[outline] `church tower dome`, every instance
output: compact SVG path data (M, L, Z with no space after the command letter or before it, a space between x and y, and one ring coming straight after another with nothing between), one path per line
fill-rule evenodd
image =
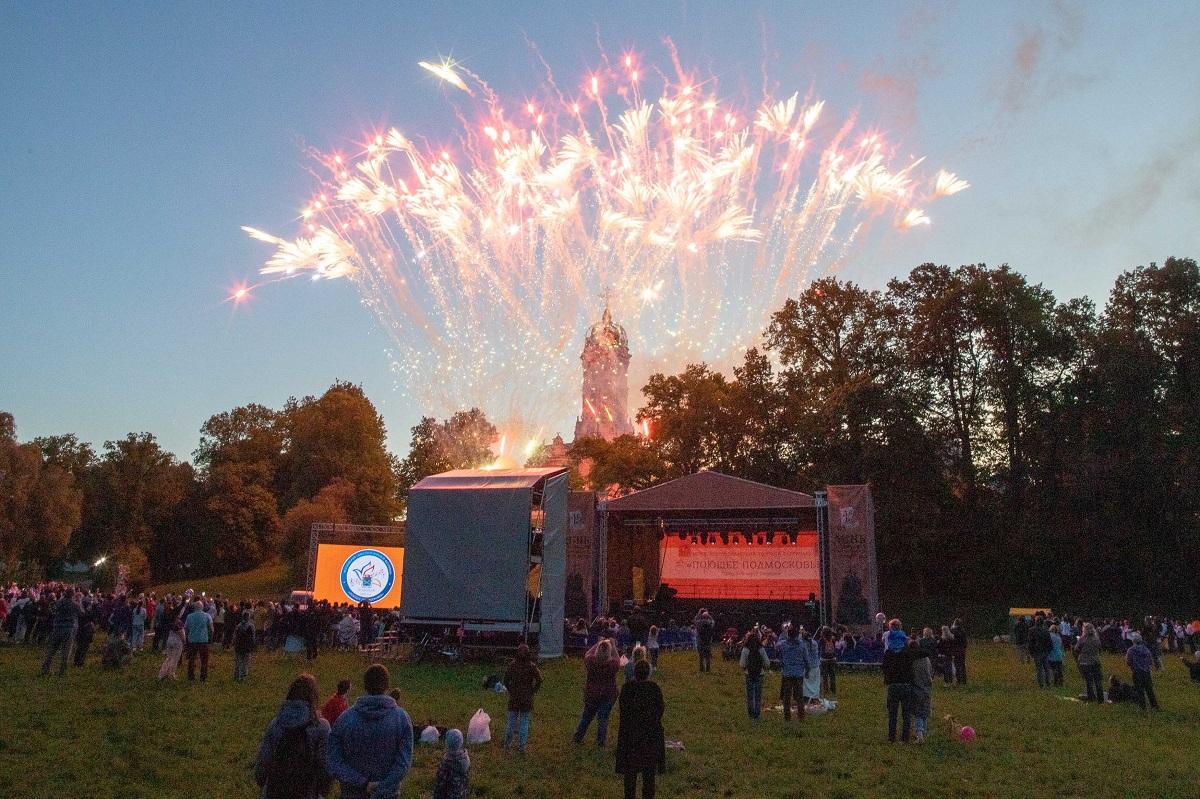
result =
M581 357L583 372L582 408L575 427L575 439L586 437L599 437L610 441L617 436L634 432L628 409L628 367L631 359L626 330L614 321L607 301L600 321L590 326L587 332Z

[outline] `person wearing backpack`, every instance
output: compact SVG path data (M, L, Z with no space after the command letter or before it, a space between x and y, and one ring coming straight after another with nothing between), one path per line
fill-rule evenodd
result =
M746 639L740 655L740 665L745 674L747 707L749 718L756 720L760 718L761 712L764 673L770 666L769 656L762 646L757 632L751 632Z
M234 681L244 681L248 675L251 656L256 647L255 632L254 627L250 619L250 615L248 611L242 613L241 620L237 625L234 634Z
M329 791L332 781L326 769L326 753L330 732L329 724L318 715L316 707L318 692L315 677L306 673L294 679L277 714L266 729L254 768L255 778L261 789L260 799L318 799Z
M331 732L326 760L329 772L341 783L341 799L395 799L411 765L413 750L413 727L409 716L388 693L390 676L385 665L375 663L364 672L363 687L367 692L339 717Z

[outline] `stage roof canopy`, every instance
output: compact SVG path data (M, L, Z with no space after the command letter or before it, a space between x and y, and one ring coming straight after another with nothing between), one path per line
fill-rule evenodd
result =
M510 469L469 469L453 470L427 477L418 482L413 488L417 490L508 489L532 488L547 477L566 472L566 468L532 468Z
M605 509L609 512L648 512L787 509L816 507L814 498L808 494L778 488L712 471L704 470L679 478L606 502Z

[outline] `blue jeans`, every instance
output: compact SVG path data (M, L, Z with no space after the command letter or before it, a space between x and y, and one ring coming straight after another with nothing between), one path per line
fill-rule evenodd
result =
M763 677L760 673L758 677L746 676L746 695L748 715L752 719L760 719L762 702L763 682Z
M601 747L605 746L609 716L614 703L611 699L606 698L596 699L585 699L584 707L581 718L573 737L574 743L581 743L593 718L597 720L597 745Z
M515 731L518 733L518 749L524 753L528 739L529 733L530 711L516 711L508 710L504 742L505 749L510 745Z
M1046 655L1033 656L1037 683L1039 687L1051 687L1051 677L1048 658Z
M132 649L140 651L143 647L145 634L145 627L132 626L131 631L130 644Z

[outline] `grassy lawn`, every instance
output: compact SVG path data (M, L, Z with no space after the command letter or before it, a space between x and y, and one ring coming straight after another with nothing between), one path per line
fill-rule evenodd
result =
M1081 690L1081 680L1069 663L1066 689L1042 692L1033 687L1032 667L1020 667L1009 647L987 643L969 649L972 684L964 689L935 685L933 735L926 745L887 745L881 681L877 674L839 675L838 710L787 728L778 714L768 711L757 725L745 719L742 680L729 663L715 663L712 675L698 675L690 653L666 653L658 679L665 692L667 737L684 741L685 751L668 753L668 769L659 786L663 797L855 797L900 796L1028 797L1196 797L1200 791L1200 691L1176 659L1155 677L1163 713L1142 713L1132 706L1094 706L1063 700ZM357 696L364 661L355 654L324 654L312 666L271 652L256 655L247 684L232 683L232 656L217 652L208 684L156 684L157 656L144 654L120 674L101 671L95 646L88 665L63 679L35 677L41 654L29 648L0 647L0 798L31 799L59 796L116 797L256 797L250 770L260 737L292 675L311 667L324 698L343 674L353 677ZM471 749L474 796L598 798L621 795L612 764L615 716L607 753L569 742L581 703L581 667L577 658L546 663L546 683L536 702L529 755L505 755L495 742ZM481 690L482 677L499 668L478 663L452 667L395 663L391 671L414 718L463 728L478 706L492 714L494 740L503 736L504 697ZM403 797L429 797L440 748L419 746ZM947 712L979 731L971 746L951 739L941 716ZM764 695L778 693L778 676L770 675ZM1105 678L1117 662L1105 663Z
M287 566L281 563L265 564L253 570L220 576L189 579L155 586L151 590L161 597L167 593L181 594L190 587L198 593L203 591L211 595L220 594L225 597L238 601L244 598L255 598L280 600L294 587L289 580Z

